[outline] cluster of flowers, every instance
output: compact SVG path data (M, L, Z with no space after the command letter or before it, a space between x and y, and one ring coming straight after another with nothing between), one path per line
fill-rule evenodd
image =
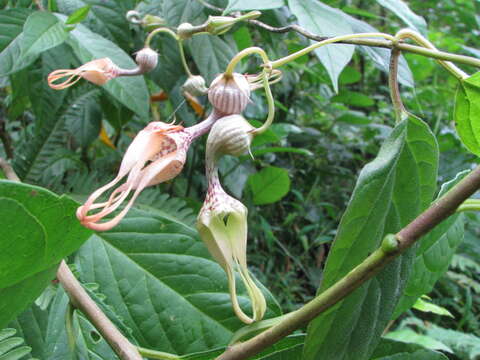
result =
M265 298L249 274L246 259L247 229L247 208L238 200L228 195L220 184L217 164L222 155L232 155L236 156L249 152L255 129L243 118L241 114L249 102L251 89L255 88L244 75L233 73L232 75L222 74L215 78L207 92L203 78L196 76L190 77L184 87L191 91L206 92L213 109L205 120L191 127L186 127L160 122L152 122L139 132L126 151L115 179L92 193L84 204L77 209L77 217L84 226L99 231L108 230L117 225L131 207L139 194L143 189L172 179L180 173L184 165L188 149L193 140L209 131L206 148L206 174L208 181L208 188L206 198L197 220L197 227L201 237L211 254L227 273L230 295L235 313L242 322L251 323L262 319L266 309ZM143 74L155 68L158 59L156 52L147 47L137 53L136 60L138 67L134 69L121 69L108 58L91 61L74 70L56 70L49 75L48 82L53 89L63 89L72 85L82 78L99 85L119 76L130 76ZM240 307L236 291L235 270L237 270L251 300L253 317L249 317ZM104 218L119 208L128 198L133 193L125 207L112 218L103 222ZM107 201L96 202L102 195L115 186ZM126 178L122 185L116 185Z

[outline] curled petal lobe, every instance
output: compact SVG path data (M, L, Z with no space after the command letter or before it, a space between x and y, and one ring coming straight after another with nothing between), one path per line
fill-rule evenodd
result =
M201 237L211 254L222 267L226 273L229 285L229 290L234 312L241 321L248 324L262 319L266 310L266 302L263 294L251 277L248 270L246 259L247 227L247 208L241 203L228 195L212 182L207 197L198 217L197 226ZM253 317L249 317L241 308L239 304L236 289L235 270L237 270L251 300Z
M83 78L97 85L102 85L119 75L119 68L108 58L103 58L101 59L93 60L83 65L76 69L62 69L56 70L49 74L48 79L48 83L51 88L58 90L64 89L71 86Z
M144 188L170 180L180 173L186 160L186 153L191 141L191 136L184 131L183 127L159 122L152 122L136 136L128 148L120 166L117 176L110 182L92 193L84 204L77 209L77 217L83 225L94 230L102 231L110 229L119 223L131 207L138 196ZM99 222L104 218L119 208L127 199L131 195L127 205L112 219L105 222ZM105 202L96 202L99 197L122 181L126 177L125 182L115 188Z

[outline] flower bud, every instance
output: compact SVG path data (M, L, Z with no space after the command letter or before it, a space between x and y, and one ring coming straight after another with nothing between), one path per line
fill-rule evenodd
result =
M149 14L147 14L142 18L141 23L143 28L144 28L148 31L152 31L160 27L165 26L166 23L164 19L160 17Z
M205 80L202 76L198 75L194 75L196 76L190 76L182 86L182 90L187 92L194 96L198 96L205 95L208 91L205 84Z
M209 17L206 23L206 31L213 35L220 35L225 33L228 31L238 22L257 18L262 14L258 11L253 11L238 17L222 16L209 16Z
M191 38L193 34L193 25L189 23L183 23L179 25L177 29L177 33L178 37L182 40L185 40Z
M142 71L143 74L152 70L157 66L158 62L158 55L155 51L148 47L145 47L137 53L136 58L135 57L136 62L139 66Z
M235 114L240 114L245 108L250 100L249 101L250 91L250 86L245 76L241 74L235 73L231 75L221 74L213 81L208 91L208 98L214 108L226 115Z
M221 118L215 122L210 131L207 141L207 152L215 153L217 156L221 154L236 156L242 155L250 151L250 147L253 136L251 132L256 128L251 125L239 114L235 114Z

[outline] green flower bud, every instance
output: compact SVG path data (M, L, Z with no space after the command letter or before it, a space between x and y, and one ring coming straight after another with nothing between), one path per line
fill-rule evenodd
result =
M183 85L182 89L187 92L194 96L198 96L205 95L208 91L208 90L205 84L205 80L202 76L198 75L194 75L196 76L190 76Z
M220 35L225 33L228 31L238 22L251 19L254 19L260 16L262 14L258 11L253 11L239 17L221 16L210 16L205 24L207 32L213 35Z
M192 24L188 23L183 23L179 25L177 29L177 35L181 40L185 40L190 38L193 36L194 32L194 27Z

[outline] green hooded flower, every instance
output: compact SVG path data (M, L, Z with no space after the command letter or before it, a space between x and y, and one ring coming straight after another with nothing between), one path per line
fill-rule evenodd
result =
M266 302L264 296L251 277L248 270L246 258L247 238L247 209L243 204L226 193L219 182L217 162L221 155L226 154L238 155L239 153L248 151L251 139L249 131L253 128L239 115L231 115L219 119L212 127L207 141L206 158L206 170L208 181L208 189L205 201L197 219L197 227L201 237L211 254L226 272L229 284L229 289L234 311L240 320L248 324L262 319L266 310ZM236 291L235 270L237 270L246 288L251 301L253 318L245 314L239 305Z

